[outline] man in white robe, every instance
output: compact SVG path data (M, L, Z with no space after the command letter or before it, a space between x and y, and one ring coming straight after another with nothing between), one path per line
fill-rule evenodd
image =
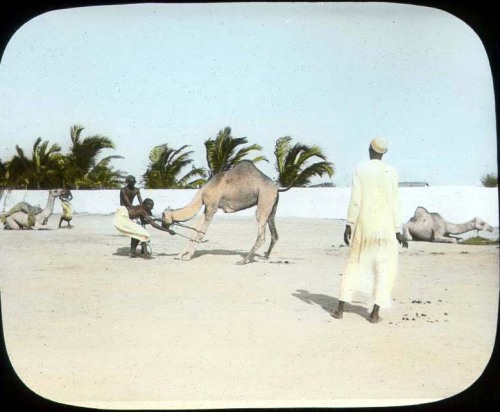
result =
M150 235L148 231L143 227L148 224L155 228L167 232L172 235L176 233L169 229L159 225L155 222L162 219L154 219L152 216L152 210L154 206L154 203L152 199L146 198L141 205L128 207L122 205L115 213L113 222L116 229L123 234L131 238L131 257L137 257L136 249L140 241L141 245L141 253L142 257L150 259L152 254L148 251L148 247ZM134 222L136 219L140 220L142 225Z
M383 139L375 138L370 142L369 151L370 160L359 164L353 176L350 200L344 237L345 244L349 245L353 233L352 243L349 257L345 266L340 289L339 304L332 316L341 320L344 309L344 302L351 303L353 294L358 291L370 294L374 300L374 306L369 318L369 322L376 323L380 321L379 312L380 307L390 307L391 292L397 272L398 262L398 241L405 249L409 245L400 233L401 217L397 172L394 167L382 162L382 157L387 151L387 144Z

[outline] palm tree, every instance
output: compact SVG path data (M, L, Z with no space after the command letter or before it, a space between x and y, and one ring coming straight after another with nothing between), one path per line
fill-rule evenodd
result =
M206 182L206 174L205 170L201 168L197 168L192 165L193 161L190 157L193 151L184 151L190 146L184 145L178 149L171 148L166 144L154 146L149 155L150 163L146 172L143 176L143 180L146 188L150 189L165 188L195 188L199 187ZM180 177L185 167L191 165L191 170Z
M117 189L121 188L126 176L125 172L120 170L116 170L109 164L113 157L110 156L103 159L94 166L84 178L81 182L79 187L82 189Z
M498 185L498 180L497 175L491 174L493 173L489 173L481 177L481 182L484 187L497 187Z
M274 152L275 158L275 168L278 174L277 182L284 187L304 187L310 184L311 178L315 176L322 176L327 173L330 178L334 175L334 165L328 161L326 157L318 146L310 146L299 143L291 144L292 138L288 136L277 139ZM313 158L318 158L322 160L310 164L310 162Z
M210 178L218 173L229 169L242 160L252 151L258 150L262 150L262 146L255 144L244 147L236 151L237 147L247 143L247 137L237 138L231 136L231 127L227 127L220 131L215 139L209 139L205 141L207 163L210 170ZM263 160L268 161L264 156L258 156L250 160L255 163Z
M8 163L7 168L7 184L13 187L24 187L27 189L47 189L56 186L60 183L62 170L58 160L58 155L61 149L60 145L52 144L49 148L49 141L42 142L42 138L38 137L33 145L31 158L27 157L22 149L16 144L16 153Z
M98 173L102 173L107 167L109 170L109 163L111 159L123 158L124 157L115 155L105 157L99 161L96 160L103 150L108 149L114 149L115 145L109 138L99 135L90 136L82 139L81 134L84 129L82 126L76 125L71 127L70 133L71 141L71 146L69 152L66 156L65 165L64 183L72 187L78 188L91 186L100 187L101 183L96 180L92 180ZM121 176L121 172L117 170L117 174L113 179ZM111 169L107 172L113 174Z

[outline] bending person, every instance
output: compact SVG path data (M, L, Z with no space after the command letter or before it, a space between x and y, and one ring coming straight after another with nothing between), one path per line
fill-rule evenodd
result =
M132 221L135 219L139 219L142 225L150 224L154 228L170 233L172 235L176 233L171 230L167 229L156 223L152 216L151 212L154 206L154 201L148 198L140 205L130 207L122 206L116 211L114 218L114 225L119 232L131 238L131 246L130 257L137 257L136 249L140 242L141 244L141 252L144 258L150 258L151 256L147 249L147 245L150 237L149 232L142 226Z
M70 223L72 219L72 208L71 203L70 203L73 198L71 191L68 191L67 193L59 196L60 201L61 199L62 213L59 223L59 229L61 226L63 221L65 221L69 224L67 225L70 229L72 227Z

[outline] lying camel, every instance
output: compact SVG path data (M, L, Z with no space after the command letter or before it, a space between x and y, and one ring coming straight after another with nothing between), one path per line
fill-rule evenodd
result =
M55 199L61 195L66 193L67 189L50 189L47 204L44 209L34 207L25 202L21 202L12 207L6 214L1 216L1 220L4 224L4 229L18 230L25 229L48 229L47 224L49 217L52 215L54 207Z
M478 217L474 218L467 222L460 224L456 224L448 222L438 213L430 213L423 207L417 207L413 216L403 227L403 235L406 240L417 240L433 242L448 243L456 243L461 241L461 238L452 236L461 234L473 230L486 230L492 233L493 227Z
M258 222L258 236L250 252L237 263L242 264L250 262L257 249L265 242L265 226L268 225L271 233L271 242L269 248L263 257L267 259L278 239L278 235L274 221L279 197L279 193L289 189L279 189L271 179L258 170L251 161L245 160L236 164L232 169L217 174L198 191L192 201L182 209L165 209L162 215L163 226L167 228L172 224L193 219L204 204L205 209L199 220L193 235L184 250L179 253L175 259L190 260L198 243L200 243L215 213L220 209L227 213L237 212L257 205L256 217Z

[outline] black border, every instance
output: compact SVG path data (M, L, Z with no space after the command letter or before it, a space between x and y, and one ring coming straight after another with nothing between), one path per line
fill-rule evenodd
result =
M493 2L446 0L410 1L385 1L385 3L411 4L441 9L459 18L471 27L482 41L487 53L493 77L495 98L497 142L499 133L498 114L499 79L500 73L499 61L500 15ZM484 411L497 410L500 405L500 358L498 346L499 336L497 327L495 346L492 356L483 374L470 388L452 397L433 403L410 406L366 408L345 408L348 411L368 411L379 410L428 412L439 411L477 410ZM43 411L91 411L100 409L85 408L56 403L41 397L33 392L19 379L8 358L3 333L3 324L1 314L1 290L0 293L0 405L4 411L16 410ZM146 1L76 1L51 0L29 1L18 0L13 2L5 1L0 5L0 57L10 39L22 25L38 15L57 9L89 6L149 3L172 3L170 2ZM279 411L308 410L344 410L344 408L274 408L272 409L244 409L249 411L275 410ZM374 378L374 385L378 384Z

